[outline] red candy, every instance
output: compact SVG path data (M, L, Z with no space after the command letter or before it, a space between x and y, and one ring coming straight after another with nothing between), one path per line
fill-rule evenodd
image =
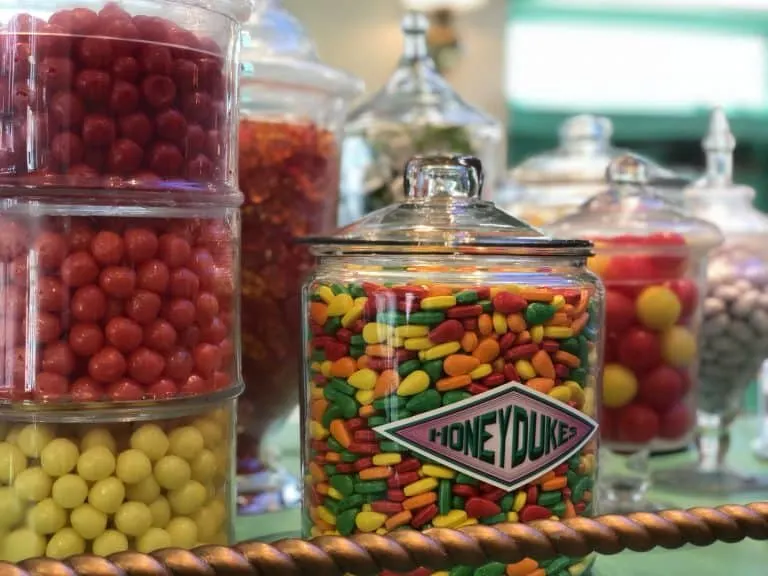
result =
M642 372L658 365L661 360L661 346L659 338L654 332L640 328L633 328L620 339L618 347L618 356L621 363L633 370L638 372Z
M619 441L639 444L643 444L650 441L658 435L660 423L659 417L655 411L650 408L640 404L631 404L618 411L617 418L617 436Z
M474 518L481 518L493 516L501 513L501 508L496 503L484 498L478 497L470 497L465 504L465 510L468 516Z

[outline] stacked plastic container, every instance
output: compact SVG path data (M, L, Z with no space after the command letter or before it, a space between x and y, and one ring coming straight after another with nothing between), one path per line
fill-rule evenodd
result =
M84 0L76 3L38 2L33 13L24 13L24 3L5 2L0 41L0 418L0 560L15 562L38 556L62 557L85 552L104 555L130 548L145 552L171 546L189 548L204 543L228 543L231 533L234 401L241 388L237 292L240 195L236 175L236 119L238 2L143 1L107 3Z

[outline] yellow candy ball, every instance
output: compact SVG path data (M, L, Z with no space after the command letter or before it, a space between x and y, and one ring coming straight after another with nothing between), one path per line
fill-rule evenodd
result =
M116 476L126 484L135 484L143 480L152 474L152 464L148 456L142 451L135 449L131 449L121 452L118 456L116 466Z
M21 430L17 439L17 445L26 456L32 458L39 458L46 445L53 440L54 436L53 432L50 427L44 425L32 424L28 424Z
M642 291L636 300L635 304L637 317L644 326L650 329L659 331L664 330L674 325L680 317L682 306L678 296L670 289L663 286L650 286Z
M169 450L170 454L176 455L188 461L192 460L204 449L204 439L202 433L196 428L192 426L185 426L174 429L169 435L169 439L170 445Z
M7 484L12 483L19 473L27 468L27 460L24 454L18 446L7 442L0 442L0 482Z
M160 496L161 488L154 476L149 476L140 482L126 486L126 498L129 500L142 502L146 504L150 504L153 502Z
M48 498L38 503L30 509L27 515L27 526L39 534L53 534L65 526L67 522L67 514L65 510L50 498Z
M6 436L5 441L12 444L17 445L18 437L20 433L24 426L23 424L18 424L11 427Z
M104 447L114 454L117 452L117 443L111 432L105 428L92 428L85 433L82 438L80 444L81 451L84 452L92 448L99 447Z
M74 474L67 474L57 479L53 484L51 493L53 500L66 509L73 509L84 503L88 495L89 490L86 481Z
M204 418L199 418L193 422L193 426L202 434L205 448L212 450L220 445L224 437L223 431L220 425L212 419Z
M40 458L42 468L49 476L57 478L69 473L75 469L79 456L79 450L76 444L67 438L56 438L46 445L42 450Z
M20 528L9 533L5 537L0 548L0 558L6 562L17 563L30 558L41 556L45 553L46 545L46 541L43 536L28 528Z
M168 438L162 428L155 424L144 424L131 434L130 443L131 448L141 451L153 462L157 461L167 454L170 444Z
M188 462L179 456L171 454L163 457L154 465L154 475L160 486L168 490L178 489L186 484L191 478L192 473L191 468Z
M83 504L73 510L70 515L70 524L81 536L87 540L91 540L104 533L107 525L107 515L89 504Z
M192 479L202 483L210 482L215 476L217 472L218 462L215 454L210 449L203 449L191 463Z
M171 538L171 546L180 548L189 549L195 547L198 541L198 531L197 524L191 518L180 516L170 520L165 529Z
M40 467L34 467L28 468L19 474L14 482L14 487L18 495L22 500L34 502L39 502L48 497L51 493L53 481Z
M156 527L165 528L170 521L172 514L171 508L168 501L165 497L161 496L149 505L150 512L152 517L152 526Z
M126 493L126 489L123 483L117 478L113 476L94 483L89 492L88 497L88 502L96 509L106 514L115 514L125 499Z
M23 518L25 510L25 506L23 502L18 496L13 488L9 487L0 487L0 530L6 530L12 528L20 522Z
M115 553L124 551L128 549L129 545L128 539L125 535L118 531L110 529L101 534L93 541L92 550L95 555L105 557Z
M226 518L226 508L223 503L219 502L218 500L214 500L197 511L192 517L198 529L198 539L201 541L210 541L221 528Z
M207 500L208 494L206 487L202 484L193 480L191 480L180 488L175 490L171 490L168 494L168 500L174 513L180 515L187 516L193 514L200 509Z
M616 364L609 364L604 367L603 378L602 400L604 405L609 408L620 408L630 403L636 395L638 386L637 380L633 373L622 365Z
M115 514L114 519L115 527L127 536L138 537L144 534L152 525L153 517L150 509L145 503L131 501L123 503Z
M114 454L105 446L94 446L81 453L77 463L77 473L83 478L88 481L93 482L104 479L112 475L115 470L116 463Z
M695 361L697 353L697 344L696 339L692 332L682 326L673 326L662 334L661 341L662 358L671 365L678 368L684 368L689 366Z
M54 534L49 541L46 548L46 556L56 559L64 559L74 555L85 553L86 547L85 541L72 527L65 527Z
M146 553L150 553L157 550L172 547L172 540L170 535L166 530L155 527L150 527L146 532L137 539L136 543L136 547L139 552Z

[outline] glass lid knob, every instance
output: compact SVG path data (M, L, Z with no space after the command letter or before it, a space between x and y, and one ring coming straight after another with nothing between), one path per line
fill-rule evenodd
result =
M405 171L405 185L406 195L409 200L420 200L432 198L464 198L468 199L480 197L483 184L483 170L481 161L477 158L469 156L416 156L407 163Z
M643 186L648 184L650 180L649 167L648 163L642 158L633 154L626 154L617 157L608 165L606 177L609 183Z

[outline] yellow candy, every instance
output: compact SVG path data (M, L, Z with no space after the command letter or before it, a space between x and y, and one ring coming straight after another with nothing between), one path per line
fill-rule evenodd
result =
M642 291L635 301L636 314L641 323L649 329L661 331L671 327L676 323L680 316L682 308L680 300L672 290L663 286L650 286Z
M534 325L530 330L531 339L535 343L541 343L544 337L544 327L540 325Z
M420 306L422 310L445 309L453 307L457 304L456 298L453 296L434 296L425 298L421 301Z
M60 530L53 535L47 545L45 555L55 559L63 559L78 554L83 554L86 549L86 545L85 541L73 528L65 527Z
M563 385L561 386L557 386L550 391L548 395L551 397L564 403L570 402L572 395L572 390L567 386Z
M582 388L577 382L573 381L565 381L564 385L570 389L571 395L571 400L576 403L576 408L581 408L583 405L585 400L585 396L584 392Z
M379 323L372 322L366 324L363 328L362 335L364 342L368 344L377 344L385 342L389 338L391 338L393 334L391 326Z
M336 524L336 519L335 515L328 510L325 506L320 506L316 509L317 517L329 524L334 525Z
M463 523L468 517L467 513L463 510L454 509L444 515L438 515L432 520L432 524L436 527L441 528L453 528Z
M142 553L148 554L156 550L172 547L172 539L169 533L163 529L155 527L151 527L136 540L136 550Z
M460 351L461 345L459 341L453 341L440 344L426 350L419 352L419 356L422 361L428 361L441 358Z
M53 431L48 426L33 424L28 424L22 428L17 439L17 445L26 456L32 458L39 458L46 445L54 439Z
M628 404L633 400L637 393L638 386L637 379L631 371L619 364L609 364L604 367L603 378L602 400L605 406L609 408L619 408Z
M365 511L357 514L355 518L355 523L358 529L363 532L373 532L382 527L387 518L385 514L369 511Z
M374 390L358 390L355 394L355 398L359 404L364 405L368 405L372 404L375 398Z
M351 296L345 293L341 293L334 296L328 304L327 313L329 317L343 316L352 309L354 302Z
M662 356L665 361L671 365L678 368L684 368L690 366L696 358L697 347L694 335L684 327L680 326L674 326L662 334L661 339L661 346Z
M416 351L427 350L435 345L426 337L417 337L415 338L409 338L405 339L404 343L404 347L408 350L412 350Z
M459 529L458 528L475 525L479 523L477 519L475 518L468 518L463 522L453 528Z
M310 434L314 440L322 440L329 436L329 431L323 427L321 423L314 420L310 422Z
M27 468L27 461L23 452L16 446L7 442L0 442L0 482L7 484L12 483L15 478Z
M560 309L565 305L566 301L564 296L560 294L556 294L558 295L555 295L550 303L550 305L559 310Z
M344 314L341 321L342 327L346 328L350 326L355 322L362 316L365 304L356 304L354 302L352 308Z
M397 395L402 396L412 396L420 393L426 390L429 386L430 382L428 374L421 370L415 370L406 376L397 388Z
M43 500L49 496L52 490L53 480L39 467L35 466L24 470L17 477L14 483L14 487L19 498L26 501L39 502Z
M28 528L20 528L8 534L4 537L0 554L0 559L8 562L15 563L31 558L44 555L46 548L46 539L41 535Z
M492 318L492 323L495 334L501 335L505 334L508 330L507 320L505 315L494 311Z
M532 365L529 361L521 359L515 362L515 368L518 374L522 380L528 380L536 377L536 372Z
M527 500L526 493L520 490L515 496L513 502L513 512L519 512L525 505Z
M413 496L434 490L438 485L438 480L435 478L426 477L407 485L403 489L404 494L408 497Z
M328 378L331 376L331 368L333 364L333 362L329 360L326 360L320 364L319 369L322 375Z
M379 453L381 454L376 454L372 457L372 461L375 466L388 466L397 464L401 462L402 458L401 454L397 453Z
M342 500L344 497L342 493L340 492L335 488L331 486L331 487L328 488L328 496L336 500Z
M99 556L106 556L127 550L129 545L127 537L123 534L115 530L107 530L93 541L92 547L93 553Z
M544 338L561 339L565 339L569 338L573 336L573 331L570 327L552 326L544 327Z
M2 514L0 514L0 531L4 532L14 526L23 518L25 510L25 504L18 496L13 488L9 487L0 487L0 510L2 510Z
M315 295L321 298L326 304L330 304L333 299L335 295L330 287L326 286L321 286L315 291Z
M348 378L347 383L355 388L362 390L373 390L378 376L376 372L370 369L365 368L355 372Z
M514 523L518 522L519 521L519 517L517 513L518 512L511 511L509 513L508 511L506 518L507 522Z
M429 328L427 326L417 325L406 325L404 326L399 326L395 328L395 335L402 338L415 338L427 336L429 332Z
M424 476L433 477L443 479L451 479L455 477L456 473L448 468L442 466L431 464L426 464L421 467L421 471Z
M469 373L470 377L474 380L482 379L492 373L493 369L491 364L482 364Z
M49 476L58 478L74 470L79 456L79 452L78 448L71 440L64 438L56 438L46 445L41 452L40 459L42 468Z

